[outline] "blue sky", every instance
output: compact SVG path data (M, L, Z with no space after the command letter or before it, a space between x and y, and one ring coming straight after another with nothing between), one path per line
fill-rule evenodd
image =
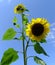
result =
M31 20L31 18L36 18L41 17L45 18L49 21L51 25L50 28L51 30L49 34L46 39L47 39L47 43L46 44L42 44L42 46L49 55L51 57L47 57L43 55L39 55L35 53L32 47L30 48L28 48L28 54L30 55L34 54L32 55L36 55L42 58L47 64L48 65L55 65L55 0L0 0L0 61L5 50L7 50L9 48L14 48L16 50L20 50L21 52L22 48L22 42L20 41L15 40L5 41L2 40L2 37L4 33L8 28L12 27L17 30L19 30L15 28L12 23L12 20L14 16L17 16L19 20L19 24L22 24L20 23L21 21L20 22L21 17L19 14L19 16L15 14L14 14L13 10L16 5L22 3L31 11L26 14L30 14L29 18L28 16L29 20ZM22 55L23 54L19 53L19 58L20 56L19 60L18 60L15 62L10 65L23 65L23 60ZM38 65L34 62L33 58L29 58L31 59L28 59L28 65L31 65L29 64L34 65Z

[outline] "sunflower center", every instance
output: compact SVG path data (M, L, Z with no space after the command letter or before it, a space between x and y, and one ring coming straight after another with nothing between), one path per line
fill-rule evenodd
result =
M44 26L42 24L38 23L36 25L35 23L32 27L32 34L36 36L38 36L42 35L42 34L44 30Z
M17 7L17 12L18 10L22 10L24 9L20 6Z

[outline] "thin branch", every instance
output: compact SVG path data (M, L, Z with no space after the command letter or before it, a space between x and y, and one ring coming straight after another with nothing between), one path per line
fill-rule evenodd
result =
M28 48L29 44L30 38L27 42L26 49L27 52L27 46Z
M28 56L27 59L35 57L36 56Z

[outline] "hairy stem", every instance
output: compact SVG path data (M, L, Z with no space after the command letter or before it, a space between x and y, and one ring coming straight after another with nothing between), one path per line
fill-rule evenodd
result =
M23 55L24 61L24 65L27 65L26 54L25 43L25 41L24 30L23 18L23 13L22 16L22 33L23 41L22 39L23 45Z

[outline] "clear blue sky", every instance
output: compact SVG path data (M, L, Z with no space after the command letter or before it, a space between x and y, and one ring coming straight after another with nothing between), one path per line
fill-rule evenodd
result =
M22 48L22 44L21 41L12 40L8 41L4 41L3 42L2 37L4 33L8 28L13 27L15 30L15 28L12 23L12 20L14 16L17 16L19 19L19 25L21 23L20 20L21 17L15 14L14 14L13 10L15 5L16 6L18 4L23 3L30 11L28 14L32 15L30 17L29 15L29 20L31 20L31 18L42 17L46 18L50 23L51 25L50 30L51 28L51 31L48 37L47 38L47 43L46 44L42 44L42 45L45 50L49 55L51 57L47 57L43 55L39 55L35 53L32 47L30 48L28 48L28 54L30 55L34 54L32 55L36 55L42 58L47 64L48 65L55 65L55 0L0 0L0 61L5 50L7 50L9 48L14 48L16 50L20 50L21 52ZM19 53L19 58L20 56L19 60L18 60L10 65L23 65L23 61L22 54ZM28 65L31 65L29 64L33 65L37 65L31 57L28 61Z

